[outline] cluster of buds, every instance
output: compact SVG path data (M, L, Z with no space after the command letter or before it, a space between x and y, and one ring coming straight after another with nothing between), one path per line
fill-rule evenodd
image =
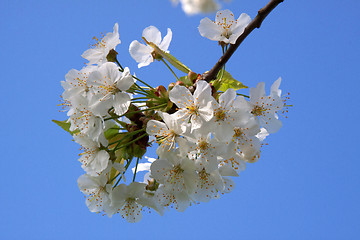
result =
M207 202L233 190L235 185L231 177L235 177L245 168L246 164L255 162L259 159L263 140L270 134L277 132L282 125L278 113L284 111L286 97L282 96L279 87L281 79L276 80L267 95L264 82L257 84L256 88L250 88L249 96L236 92L247 87L233 78L229 73L222 69L215 80L207 81L202 80L202 75L192 71L167 51L173 34L169 28L167 34L162 40L160 31L154 26L147 27L143 33L144 44L134 40L130 45L129 52L138 63L139 68L149 65L156 60L164 62L177 79L167 87L162 86L154 87L132 74L128 67L123 67L117 59L116 47L120 42L117 23L113 31L107 34L92 48L86 50L82 56L90 62L81 70L70 70L62 84L64 89L62 105L67 109L68 120L57 123L73 135L75 142L81 145L82 152L79 160L86 173L78 178L78 187L87 196L86 204L91 212L103 212L110 217L117 213L130 222L136 222L141 219L144 206L150 208L162 215L168 205L182 212L193 203ZM222 47L229 45L236 34L241 34L250 20L243 13L236 22L231 12L227 10L218 12L216 21L202 20L199 29L203 37L212 32L210 39L220 42ZM147 151L155 142L157 158L149 158L146 163L143 158ZM136 182L136 174L141 171L146 171L144 179ZM185 73L185 76L178 78L170 65ZM132 181L128 179L130 167L133 173ZM215 36L217 29L219 36Z

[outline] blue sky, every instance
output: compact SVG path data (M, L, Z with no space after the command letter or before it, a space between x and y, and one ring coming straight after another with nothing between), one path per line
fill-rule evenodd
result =
M78 161L79 146L72 142L71 136L52 123L52 119L64 120L66 116L57 106L62 90L60 83L71 68L80 69L86 61L80 56L93 42L92 37L111 31L114 23L118 21L121 43L117 48L119 61L134 73L154 86L174 81L172 76L161 63L154 63L141 70L127 52L131 40L140 40L142 30L152 24L164 33L169 26L174 33L169 51L195 71L201 73L211 68L220 56L221 50L216 43L201 37L196 28L204 15L187 17L179 7L174 8L169 1L149 0L123 1L119 0L89 1L10 1L0 0L1 64L2 68L0 103L2 111L0 140L2 155L0 163L2 188L1 192L0 239L74 239L82 237L89 239L107 238L116 239L312 239L360 239L360 193L359 157L357 149L359 142L359 128L355 124L359 117L359 58L360 18L358 14L360 2L355 0L330 1L285 1L269 15L260 29L254 31L243 43L227 65L227 70L246 85L255 87L262 80L268 88L280 75L283 79L281 87L284 92L290 92L292 108L283 120L283 128L268 139L259 162L249 165L235 180L236 189L220 199L190 207L182 214L171 209L162 217L153 212L145 214L141 223L129 224L116 214L113 218L90 213L84 203L85 199L78 189L76 181L83 172ZM266 4L267 0L235 0L226 6L237 16L244 12L254 18L258 9ZM209 19L216 15L208 14Z

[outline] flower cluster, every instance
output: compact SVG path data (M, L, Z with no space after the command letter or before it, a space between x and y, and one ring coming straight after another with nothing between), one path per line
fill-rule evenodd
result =
M215 79L209 82L202 80L201 75L194 72L170 54L168 50L172 37L172 31L168 28L166 36L162 39L160 31L154 26L149 26L142 33L143 44L135 40L130 44L129 52L140 68L148 65L156 60L161 61L171 70L177 80L167 87L161 86L153 87L131 73L128 67L123 68L117 59L116 47L120 42L117 23L112 32L107 34L101 39L94 38L97 43L81 55L90 62L80 70L71 69L62 83L64 89L62 105L67 109L68 120L57 123L73 135L74 141L80 145L82 152L79 159L85 172L78 180L79 189L87 196L86 204L91 212L103 212L110 217L118 213L129 222L138 222L142 217L142 210L147 207L163 215L168 205L182 212L191 205L200 202L207 202L233 190L236 185L230 177L238 176L239 172L245 169L246 163L253 163L259 159L263 140L270 134L277 132L282 126L278 113L284 111L286 98L281 95L280 78L272 84L269 95L265 90L265 85L262 81L254 88L250 88L249 96L236 92L247 87L236 80L223 68ZM220 42L222 47L233 43L250 21L250 17L243 13L236 22L230 10L218 11L215 22L206 18L201 21L199 28L201 36ZM148 158L149 162L143 162L142 158L153 143L157 144L157 158ZM136 181L136 174L141 171L147 171L144 178L141 182ZM170 65L185 73L184 77L178 78ZM132 182L129 183L128 168L133 170Z

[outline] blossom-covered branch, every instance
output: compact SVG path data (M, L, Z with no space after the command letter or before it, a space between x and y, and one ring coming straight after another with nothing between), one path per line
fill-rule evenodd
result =
M85 203L91 212L103 212L109 217L118 213L129 222L141 221L143 208L153 209L162 216L169 206L181 212L192 205L201 202L207 202L233 190L236 184L231 177L237 177L247 164L258 161L265 138L279 130L282 126L281 117L288 106L280 88L281 78L275 81L267 95L264 82L258 83L256 87L249 87L249 96L236 91L248 88L235 79L223 67L218 77L217 73L223 65L215 72L216 81L202 81L201 76L170 54L169 48L173 33L169 27L163 39L157 27L151 26L145 28L142 35L143 43L134 40L129 47L129 53L138 64L138 68L147 66L156 61L162 62L176 78L166 87L162 85L153 87L138 74L132 74L129 68L118 60L116 49L120 42L117 22L112 30L100 39L94 37L96 44L81 55L89 61L81 70L71 69L61 83L64 89L61 104L67 112L68 120L55 122L73 136L75 142L81 145L80 163L85 173L77 179L79 188L86 196ZM236 20L231 10L221 10L216 13L215 22L206 17L200 21L199 32L202 36L214 41L219 42L224 51L230 47L224 56L231 55L244 38L256 27L260 27L262 20L282 1L271 1L252 22L250 16L243 12ZM148 158L144 156L150 147L156 147L157 158ZM159 73L155 72L152 79L158 81ZM177 76L176 69L180 71L182 75ZM138 172L146 172L140 177ZM148 162L143 161L143 157L147 158Z
M202 80L209 82L212 80L216 79L218 73L230 58L236 50L248 35L256 28L260 28L261 25L263 21L272 10L278 5L284 1L285 0L270 0L266 6L259 10L257 15L249 24L245 29L243 33L239 36L235 43L236 44L231 44L228 49L225 53L218 61L211 70L207 72L202 75Z

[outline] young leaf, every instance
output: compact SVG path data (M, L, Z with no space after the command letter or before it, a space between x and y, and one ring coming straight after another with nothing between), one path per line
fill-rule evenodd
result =
M109 140L113 138L118 134L119 134L120 128L119 126L115 125L114 126L106 130L104 133L105 138Z
M217 90L224 92L228 89L231 88L233 88L235 91L244 88L249 88L243 84L239 81L238 81L232 77L232 76L229 72L225 71L224 72L222 76L222 78L220 81L220 88ZM215 81L217 81L216 79Z
M153 47L156 53L159 54L165 59L172 65L179 70L185 73L189 73L191 70L181 62L173 56L170 54L163 51L159 48L154 43L150 42L148 44L152 47Z
M72 135L75 133L79 132L79 130L73 131L68 130L70 129L71 123L69 122L66 121L68 120L61 121L55 120L51 120L63 129L68 132Z

